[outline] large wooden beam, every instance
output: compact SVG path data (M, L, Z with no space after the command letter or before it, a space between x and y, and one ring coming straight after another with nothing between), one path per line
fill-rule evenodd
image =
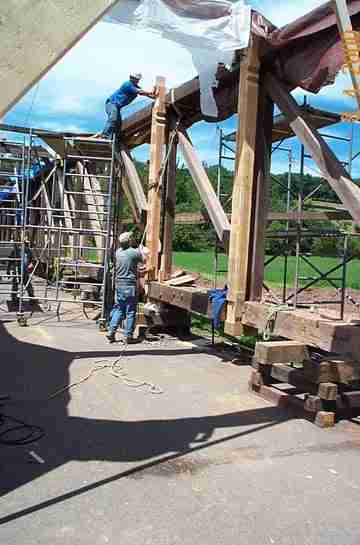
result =
M290 125L301 142L310 154L320 171L351 215L355 221L360 222L360 189L351 179L342 165L323 138L308 123L305 117L301 114L301 110L294 99L282 83L273 75L267 74L265 81L267 91L273 100L284 114L288 117Z
M253 242L250 284L250 300L261 300L264 277L265 241L267 224L270 202L270 173L272 142L273 112L273 103L262 85L260 91L258 116L257 120L254 169L255 201L253 224Z
M351 216L348 212L341 210L333 210L329 211L325 210L321 211L310 211L299 212L297 211L281 212L268 212L267 219L268 222L277 221L291 221L296 222L300 220L307 221L329 221L333 220L337 221L344 220L351 220ZM206 224L211 223L207 213L199 212L182 212L175 215L175 224ZM231 221L231 214L227 214L229 221Z
M0 60L0 118L68 51L72 48L79 39L118 1L116 0L80 0L70 2L66 0L49 1L45 0L10 0L0 2L1 41Z
M323 318L318 315L305 310L291 310L277 311L272 309L271 305L263 304L256 302L245 302L242 320L243 324L257 329L261 332L270 327L271 334L275 337L278 336L297 341L306 345L318 347L326 351L342 355L347 355L352 358L356 359L360 359L360 326L351 324L347 322L335 321ZM271 325L268 323L271 316Z
M160 280L166 280L171 277L172 265L173 232L175 217L176 195L176 177L177 139L177 135L173 132L170 136L168 145L172 146L169 152L169 156L166 174L166 188L164 206L163 232L162 255L161 254Z
M166 126L165 79L161 77L157 77L156 84L157 94L157 98L154 105L152 115L151 137L150 152L149 181L148 202L147 233L146 237L147 245L150 252L147 262L148 271L147 276L147 280L154 280L158 278L160 242L161 212L162 180L162 164L164 157Z
M126 175L123 179L123 188L131 209L136 223L144 223L148 206L142 183L128 149L122 146L120 152L115 152L117 160L123 163Z
M169 304L187 311L200 314L212 318L211 304L208 294L208 290L202 290L198 288L184 287L175 287L159 282L150 282L148 288L148 297L156 302Z
M193 180L201 198L205 206L220 241L227 243L230 231L230 224L221 204L215 192L206 172L193 147L189 139L186 134L180 131L179 134L179 145Z
M258 110L259 78L259 42L257 38L252 36L247 56L241 65L238 112L239 116L237 138L237 168L234 180L232 202L232 218L230 239L228 283L229 288L227 314L225 326L225 332L235 336L242 333L241 314L243 304L250 296L250 277L252 265L253 236L253 222L255 203L255 187L254 171L256 134Z

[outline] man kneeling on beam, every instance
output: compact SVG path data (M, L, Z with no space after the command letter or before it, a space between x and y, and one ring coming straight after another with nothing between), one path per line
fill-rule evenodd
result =
M119 240L119 248L116 252L115 258L116 292L116 303L111 312L111 318L107 336L110 343L115 342L115 334L121 321L126 320L125 329L125 343L130 344L136 342L133 335L135 329L138 297L138 293L137 289L138 283L138 265L145 262L148 255L149 251L145 246L141 245L137 248L132 247L134 240L131 232L125 232L120 235Z

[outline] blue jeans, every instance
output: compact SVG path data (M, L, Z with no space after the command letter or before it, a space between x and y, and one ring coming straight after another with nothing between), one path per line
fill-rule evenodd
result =
M109 332L111 333L115 333L121 321L126 319L125 332L126 337L130 337L134 334L136 320L137 304L138 300L136 286L129 286L127 287L117 287L116 292L116 303L111 312L110 319L111 317Z
M122 121L120 108L117 105L107 101L105 105L105 110L108 117L103 133L106 136L112 138L115 132L117 139L122 131L121 130Z

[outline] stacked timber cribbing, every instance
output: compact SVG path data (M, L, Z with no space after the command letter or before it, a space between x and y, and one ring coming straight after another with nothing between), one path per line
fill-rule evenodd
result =
M352 415L360 410L360 362L324 353L317 353L308 350L307 346L299 342L283 340L284 341L257 342L252 365L253 367L249 383L250 390L273 402L282 407L295 406L302 409L308 418L312 419L316 424L322 427L331 427L335 422L337 417L344 415Z

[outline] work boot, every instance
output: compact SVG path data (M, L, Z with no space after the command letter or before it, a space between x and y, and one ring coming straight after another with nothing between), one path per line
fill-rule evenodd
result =
M138 340L133 338L132 336L126 336L124 340L124 343L128 345L133 344L139 343L138 342Z
M115 333L113 332L108 332L108 335L107 333L106 337L108 340L110 344L115 342L116 341L115 337Z

